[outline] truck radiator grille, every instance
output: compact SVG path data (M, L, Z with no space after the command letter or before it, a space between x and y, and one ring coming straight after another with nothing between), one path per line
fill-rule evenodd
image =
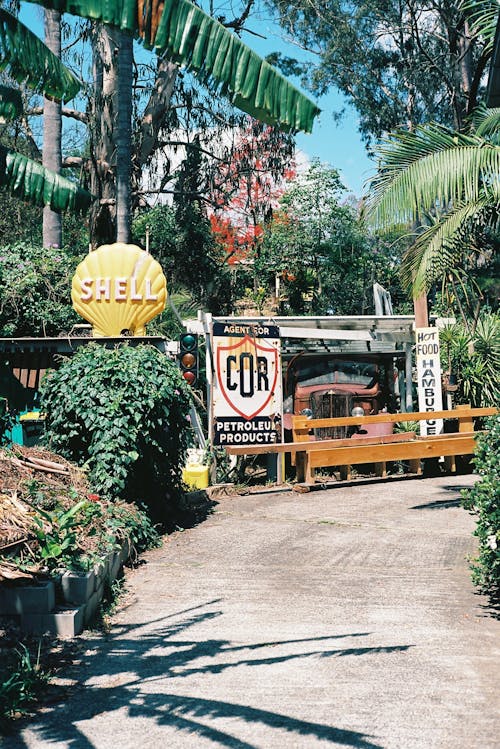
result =
M310 407L312 411L312 418L333 418L350 416L353 405L353 400L352 396L343 392L339 393L332 390L311 394L310 403ZM340 439L348 437L348 427L331 427L329 428L314 429L314 434L317 439Z

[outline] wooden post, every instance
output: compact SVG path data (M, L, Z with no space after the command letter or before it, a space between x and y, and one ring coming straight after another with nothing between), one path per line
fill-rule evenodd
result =
M459 432L474 432L474 424L472 416L466 418L460 416L460 412L457 415L459 423ZM471 408L470 404L463 404L456 406L455 410L459 412L462 410L466 410Z
M419 475L423 474L422 473L421 462L420 458L416 459L413 459L409 460L409 464L410 472Z
M401 410L406 410L406 412L412 412L413 410L412 374L412 344L406 344L405 349L405 404L401 403Z
M413 299L415 316L415 328L422 328L429 327L428 311L427 306L427 297L425 293L418 297Z
M340 466L340 479L343 481L350 481L352 478L352 469L351 465L342 465L344 466Z

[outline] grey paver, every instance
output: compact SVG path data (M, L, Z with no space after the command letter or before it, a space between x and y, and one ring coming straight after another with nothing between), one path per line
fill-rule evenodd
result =
M48 707L17 736L8 738L5 747L94 749L150 747L308 748L333 746L393 749L489 749L498 746L500 685L499 650L500 622L489 614L485 598L474 593L465 556L474 551L473 520L459 505L459 487L472 484L472 476L458 476L342 487L306 494L285 493L220 499L212 516L197 528L170 536L163 548L147 554L148 563L128 574L129 604L118 613L110 636L87 636L88 655L74 673L79 680L64 703Z

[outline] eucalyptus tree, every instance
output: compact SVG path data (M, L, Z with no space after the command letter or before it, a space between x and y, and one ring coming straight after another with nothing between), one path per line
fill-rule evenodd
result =
M61 150L62 140L62 125L61 102L46 96L44 100L43 110L43 157L42 162L44 166L57 173L61 172L62 154ZM61 214L54 211L48 205L43 208L43 247L55 246L62 247L62 219ZM56 11L45 9L44 14L44 20L45 44L59 60L61 56L61 15Z
M276 9L283 28L299 45L313 53L312 60L305 64L281 58L283 70L292 69L305 77L314 92L322 94L332 87L340 89L359 112L361 133L368 143L399 127L411 128L431 120L458 130L480 100L484 86L484 76L491 51L484 36L473 31L472 24L479 18L498 11L498 0L483 0L476 2L455 0L319 0L267 0L268 6Z

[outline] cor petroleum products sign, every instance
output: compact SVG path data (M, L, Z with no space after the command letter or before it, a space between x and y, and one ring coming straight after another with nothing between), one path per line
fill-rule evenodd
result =
M213 441L217 445L267 444L281 442L282 385L279 329L273 325L232 322L213 322L212 340L215 375L213 393Z

